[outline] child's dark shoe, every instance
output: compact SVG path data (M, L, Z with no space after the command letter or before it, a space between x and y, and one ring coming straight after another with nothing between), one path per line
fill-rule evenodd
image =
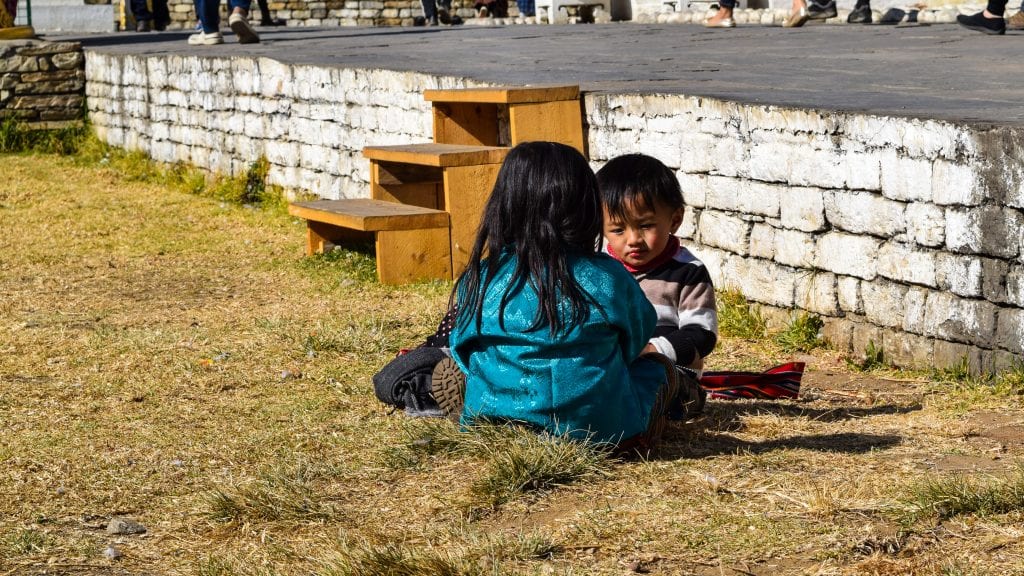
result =
M992 18L985 17L984 12L979 12L972 15L957 15L957 22L962 26L968 29L973 30L992 35L1005 35L1006 25L1005 21L1002 17Z
M435 366L432 377L432 395L437 404L446 417L453 421L458 422L461 416L464 403L466 379L456 362L451 357L446 357Z
M696 372L685 367L676 367L679 379L679 391L669 406L668 419L676 421L692 421L702 414L707 398L707 393L701 386Z

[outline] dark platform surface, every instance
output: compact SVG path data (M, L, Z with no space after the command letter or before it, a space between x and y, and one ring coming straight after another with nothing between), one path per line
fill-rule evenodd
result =
M89 50L120 53L266 57L289 63L415 71L506 84L578 83L583 91L687 94L753 103L949 120L956 122L1024 126L1024 32L1009 32L1004 36L988 36L949 24L912 26L811 25L798 29L755 26L710 30L697 25L616 23L596 25L529 25L497 27L467 26L432 28L257 28L264 42L256 45L239 45L232 34L225 33L225 45L188 47L185 32L133 33L75 37Z

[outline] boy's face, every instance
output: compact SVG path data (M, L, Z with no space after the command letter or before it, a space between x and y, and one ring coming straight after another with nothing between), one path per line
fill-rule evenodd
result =
M658 203L652 208L635 202L627 206L625 222L609 216L608 210L604 210L604 218L603 233L606 240L620 260L633 267L641 267L655 258L665 249L670 237L680 226L683 215L683 209L674 210Z

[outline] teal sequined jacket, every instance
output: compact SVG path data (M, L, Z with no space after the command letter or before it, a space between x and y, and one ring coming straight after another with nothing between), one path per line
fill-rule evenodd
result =
M656 363L636 359L649 340L656 325L656 313L632 276L616 261L602 253L570 259L571 270L579 284L600 305L591 305L587 321L567 332L553 337L547 327L527 332L539 307L536 294L528 286L513 293L505 308L504 329L497 316L502 295L510 281L515 265L514 257L505 255L483 299L483 314L479 327L473 317L467 322L456 322L449 340L453 357L467 377L462 424L470 424L477 420L523 422L559 435L565 434L598 442L616 443L645 432L657 392L664 380L664 369Z

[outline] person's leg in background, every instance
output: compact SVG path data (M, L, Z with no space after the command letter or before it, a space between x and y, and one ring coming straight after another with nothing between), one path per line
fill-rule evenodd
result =
M223 38L219 30L220 23L219 4L219 0L196 0L197 10L202 29L189 37L187 42L191 45L214 45L223 43Z
M517 5L521 16L526 17L530 17L535 16L535 0L517 0Z
M152 28L153 15L149 9L146 0L131 0L130 7L132 14L136 22L136 32L149 32Z
M1005 7L1008 0L988 0L986 9L973 15L957 15L957 21L962 27L992 35L1000 35L1005 34L1006 24L1004 17Z
M437 8L434 0L421 0L425 22L425 26L437 26L439 22L437 14Z
M735 27L735 22L733 18L733 11L737 4L736 0L720 0L718 12L703 21L704 26L710 28L730 28Z
M848 16L847 21L849 23L871 24L873 18L870 4L870 0L857 0L855 7Z
M229 0L229 5L231 13L229 17L229 26L238 38L239 43L246 44L259 43L259 37L250 24L248 18L251 0Z
M167 0L152 0L152 4L153 26L156 30L161 31L165 30L171 19L170 18Z

